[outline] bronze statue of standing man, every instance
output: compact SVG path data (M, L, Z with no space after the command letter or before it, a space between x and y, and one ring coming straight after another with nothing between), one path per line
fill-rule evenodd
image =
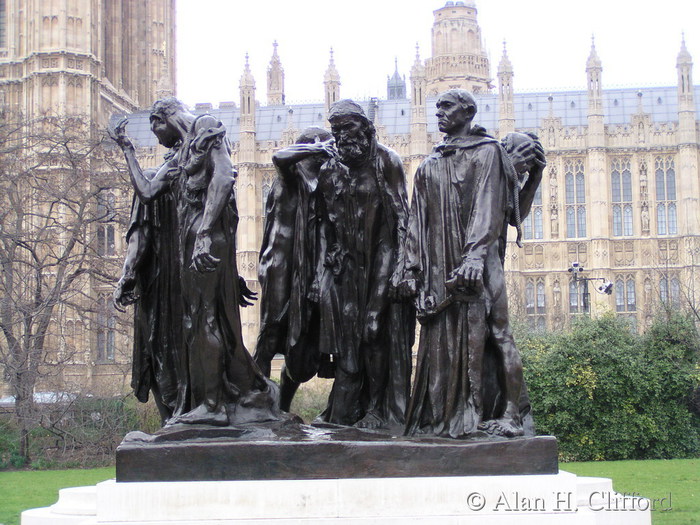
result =
M411 304L395 302L402 249L405 237L408 208L405 173L400 158L396 153L377 142L375 128L360 106L351 100L340 100L330 107L329 120L339 157L330 159L321 167L318 183L325 249L319 277L320 351L331 356L335 365L335 379L326 409L320 417L326 422L370 428L403 422L409 389L414 323L414 316Z
M408 434L427 433L448 437L464 437L481 430L508 437L520 436L532 426L521 361L509 324L503 262L508 224L520 225L519 200L523 201L522 215L526 215L539 181L544 160L531 141L509 155L497 140L487 135L483 128L471 125L477 109L473 96L464 90L452 89L439 96L437 103L438 128L447 135L417 170L405 249L405 274L400 286L401 295L415 297L421 328L416 375L408 411L406 429ZM522 187L514 164L524 171L536 167ZM529 156L519 155L529 147Z

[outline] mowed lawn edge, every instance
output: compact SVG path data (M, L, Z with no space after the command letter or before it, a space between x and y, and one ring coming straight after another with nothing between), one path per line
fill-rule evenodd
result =
M559 469L582 476L611 478L616 492L639 495L657 501L656 508L652 514L653 525L695 525L700 523L700 459L677 459L672 460L622 461L561 463ZM25 509L50 506L57 501L59 489L76 486L89 486L115 477L115 467L108 468L43 471L14 471L0 472L0 525L19 525L19 515Z

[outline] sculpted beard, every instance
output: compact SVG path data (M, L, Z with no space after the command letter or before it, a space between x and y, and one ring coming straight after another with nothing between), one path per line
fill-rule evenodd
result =
M346 138L338 143L337 147L342 160L347 163L355 163L365 159L370 149L370 142L364 131L350 138Z

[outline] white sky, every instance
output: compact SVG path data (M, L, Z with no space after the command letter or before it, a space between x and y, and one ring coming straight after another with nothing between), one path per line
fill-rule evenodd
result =
M423 60L431 54L432 11L444 6L446 0L366 0L313 2L301 0L177 0L177 95L189 106L201 102L239 101L238 85L247 52L250 56L250 66L256 81L256 99L266 105L266 73L275 39L285 73L285 90L287 103L323 101L323 76L328 64L330 46L334 49L336 66L341 78L341 97L364 99L373 96L386 98L386 76L394 72L394 57L398 57L399 72L408 80L417 41ZM696 30L700 22L700 3L692 0L666 0L658 2L623 0L475 0L483 39L491 60L491 75L495 78L505 38L515 75L514 91L556 91L585 88L585 63L590 51L591 35L595 35L596 49L603 63L603 87L636 87L676 85L675 63L684 30L687 47L696 63L700 63L700 37ZM695 70L696 84L700 72Z

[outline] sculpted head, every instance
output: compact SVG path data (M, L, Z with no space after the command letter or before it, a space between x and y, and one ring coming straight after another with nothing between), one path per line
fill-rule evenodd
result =
M299 144L313 144L317 139L322 142L329 140L331 137L331 135L326 129L315 126L305 128L294 143Z
M170 148L174 146L182 137L192 116L186 106L180 101L173 97L169 97L156 101L151 109L150 122L152 131L163 146Z
M473 97L468 91L460 89L452 89L443 93L439 96L436 104L437 110L436 115L438 119L438 127L440 131L449 135L459 135L468 133L471 127L471 123L477 111L476 103Z
M299 137L298 137L295 144L313 144L317 141L324 142L332 138L331 134L325 129L316 126L312 126L303 130ZM299 164L305 166L309 169L316 170L329 158L323 154L319 154L306 157L299 161Z
M375 135L375 128L360 106L352 100L345 99L337 102L331 106L328 119L331 125L331 132L336 141L336 145L342 161L348 165L355 165L360 164L366 160L370 154Z

